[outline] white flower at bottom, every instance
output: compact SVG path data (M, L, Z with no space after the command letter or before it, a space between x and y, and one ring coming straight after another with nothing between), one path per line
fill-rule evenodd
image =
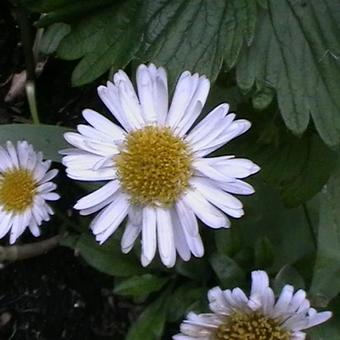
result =
M181 334L173 336L174 340L246 340L301 340L305 339L306 334L301 331L327 321L333 314L328 311L318 313L312 308L304 290L299 290L294 293L294 287L290 285L285 285L276 301L273 291L269 286L268 275L263 271L253 271L252 276L252 285L249 299L240 288L221 290L218 286L208 291L209 307L213 313L197 314L190 312L187 317L181 325Z
M10 243L13 244L16 240L24 231L28 227L34 236L40 236L40 231L39 226L44 221L48 221L53 211L46 201L53 201L59 199L59 195L51 191L56 190L56 185L49 181L57 175L58 170L49 170L52 161L43 161L43 156L41 152L35 152L32 146L25 141L18 141L16 147L8 140L6 147L0 147L0 238L5 236L10 230Z
M251 124L244 119L235 120L235 114L228 112L229 104L221 104L213 110L192 129L192 126L199 116L207 98L210 86L209 80L205 77L185 71L179 78L170 107L168 99L167 78L165 70L151 65L140 65L137 71L138 97L128 76L122 70L116 73L112 82L98 88L99 95L111 112L120 123L122 128L96 112L89 110L83 110L84 119L91 125L78 125L78 133L65 133L65 139L76 148L61 151L64 155L63 163L70 178L87 181L109 181L103 187L79 200L75 206L84 216L100 211L89 226L100 243L106 241L116 230L128 214L128 217L121 244L123 253L129 252L140 234L142 239L142 263L145 267L152 261L158 248L161 259L166 266L171 267L176 263L176 251L185 262L193 255L199 257L203 256L204 250L198 227L197 217L211 228L228 228L231 224L226 214L238 219L244 214L242 202L231 194L249 195L254 192L253 187L241 180L259 170L258 166L249 160L236 158L232 156L206 158L206 156L249 129Z

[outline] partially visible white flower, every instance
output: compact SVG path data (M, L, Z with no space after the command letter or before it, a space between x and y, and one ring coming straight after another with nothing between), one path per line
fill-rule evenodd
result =
M269 286L269 278L265 271L252 271L252 285L249 299L240 288L221 290L218 286L208 291L209 306L212 313L201 314L189 313L180 328L181 334L173 336L174 340L246 340L303 340L307 335L302 331L327 321L333 314L328 311L318 313L311 307L305 291L300 289L294 293L294 287L290 285L285 285L276 301L273 291Z
M206 77L186 71L180 76L171 103L169 107L167 76L165 70L152 65L139 65L136 78L138 95L128 77L122 70L116 73L112 82L98 88L99 96L120 124L122 128L93 110L83 110L83 116L90 125L78 125L78 133L65 133L65 139L76 148L63 150L63 163L70 178L87 181L108 181L103 187L79 200L75 206L83 216L100 211L89 226L100 243L106 242L128 215L125 231L122 238L122 251L128 253L140 234L142 239L142 263L145 267L152 261L158 248L162 262L170 268L176 263L176 251L184 261L188 261L192 254L197 257L203 256L204 248L199 232L197 218L212 228L228 228L231 222L226 215L239 219L244 214L242 202L232 194L248 195L254 192L253 187L241 180L259 171L259 167L250 160L238 158L232 155L206 158L206 156L249 129L251 124L245 119L235 119L235 114L228 112L230 106L225 103L216 107L192 129L193 124L198 118L206 101L211 84Z
M43 221L48 221L53 213L52 208L45 202L56 200L60 198L59 194L52 192L56 189L56 185L50 181L57 175L58 169L49 170L51 164L51 160L43 161L43 156L41 152L35 152L32 146L25 141L18 141L16 147L9 140L4 147L0 147L0 238L4 237L10 231L10 242L12 245L24 231L28 227L33 235L37 237L41 234L39 227Z

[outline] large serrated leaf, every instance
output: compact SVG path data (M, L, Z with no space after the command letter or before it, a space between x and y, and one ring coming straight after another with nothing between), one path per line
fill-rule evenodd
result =
M337 85L340 80L340 64L338 56L340 52L340 43L333 37L339 35L339 28L336 22L340 20L339 3L335 0L320 1L316 0L307 2L296 0L270 0L268 4L268 11L263 10L253 45L242 54L240 62L237 67L237 77L239 86L246 90L250 90L256 83L257 89L269 87L276 89L280 111L287 127L297 134L301 134L307 127L311 116L320 135L327 144L336 145L340 143L340 99Z
M257 15L257 9L256 2L252 0L234 0L228 2L228 6L226 14L226 26L227 26L225 39L227 44L225 49L224 60L228 69L234 67L237 61L243 45L244 39L249 47L254 40Z
M340 165L336 170L325 187L321 194L320 201L321 201L320 214L318 237L318 245L317 258L314 270L313 278L310 291L314 296L317 303L322 306L327 305L328 301L337 295L340 291Z
M227 3L219 0L175 0L171 1L163 0L146 0L144 3L144 11L150 15L144 38L143 46L139 53L139 59L143 61L152 61L168 69L171 84L178 74L186 70L197 72L207 75L210 80L214 81L222 65L224 51L226 44L226 25Z
M72 77L72 84L78 86L90 82L97 78L110 68L116 69L124 67L131 59L138 48L140 43L141 29L140 25L141 20L137 17L140 6L140 1L136 0L129 0L119 5L115 4L103 9L95 11L94 15L88 15L73 24L71 33L63 39L57 51L59 57L70 60L75 59L82 58L74 70Z
M0 125L0 144L5 144L9 140L13 142L20 140L25 140L32 144L36 151L42 151L46 159L48 159L59 162L61 160L61 156L59 155L58 151L69 146L64 139L63 134L68 131L70 131L70 129L64 127L47 125L16 124L6 124L4 125Z

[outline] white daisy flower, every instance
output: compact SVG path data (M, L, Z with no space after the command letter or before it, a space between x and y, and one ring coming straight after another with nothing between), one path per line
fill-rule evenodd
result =
M61 197L52 191L56 189L56 185L50 181L57 175L58 170L49 170L51 164L51 160L43 161L43 156L41 152L35 152L32 146L25 141L18 141L16 147L9 140L4 148L0 146L0 238L4 237L10 231L10 242L12 245L24 231L28 227L33 235L37 237L41 234L39 227L43 221L48 221L53 213L53 211L46 201L54 201Z
M197 217L208 226L212 228L229 228L230 222L225 214L239 219L244 213L242 203L231 194L249 195L254 192L253 187L240 180L258 171L259 167L249 160L236 158L231 156L204 158L206 156L249 129L251 124L244 119L235 120L235 113L228 114L229 104L221 104L212 111L192 129L202 110L209 92L210 84L206 77L186 71L179 78L170 107L168 102L167 76L164 69L149 65L139 65L137 72L137 82L138 98L130 80L123 71L117 71L112 82L98 88L98 94L108 108L121 125L120 127L96 112L88 109L83 111L83 116L90 125L78 125L78 133L65 133L65 139L76 148L63 151L63 163L70 178L88 181L108 181L103 187L79 200L75 206L83 216L102 210L94 219L90 226L98 241L104 243L128 215L127 221L121 244L123 252L129 253L140 233L142 240L141 262L145 266L151 262L158 248L162 262L171 268L176 262L176 251L183 260L188 261L193 253L197 258L203 256L204 250L198 227Z
M268 275L263 271L252 271L252 285L249 299L240 288L221 290L218 286L208 291L209 308L214 313L196 314L191 311L181 325L181 334L173 336L173 340L226 340L304 340L306 335L302 330L309 328L327 321L333 314L328 311L317 313L316 309L310 308L310 303L306 296L306 292L300 289L294 293L294 287L290 285L284 286L280 295L276 301L272 290L269 286Z

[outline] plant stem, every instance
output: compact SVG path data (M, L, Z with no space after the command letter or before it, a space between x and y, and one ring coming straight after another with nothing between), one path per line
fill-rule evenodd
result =
M56 247L59 243L61 236L57 235L43 241L22 245L16 245L4 247L0 247L0 262L7 261L16 261L34 257L41 255Z
M39 125L40 123L37 108L36 98L35 91L35 85L34 81L27 81L25 86L26 92L27 97L30 111L32 120L35 125Z
M37 106L35 91L35 61L33 51L33 44L31 30L31 25L28 19L27 13L24 9L19 7L16 12L17 14L17 20L20 27L22 44L23 44L23 50L25 59L26 71L26 84L25 88L32 120L34 124L40 124L38 113Z

